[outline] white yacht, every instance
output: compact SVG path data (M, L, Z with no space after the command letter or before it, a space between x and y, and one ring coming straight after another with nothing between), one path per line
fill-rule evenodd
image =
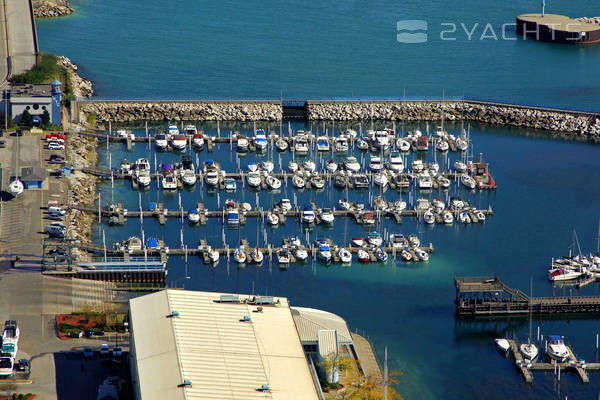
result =
M277 178L271 175L268 175L265 179L265 181L268 187L271 189L275 190L281 188L281 181Z
M202 133L195 133L193 136L192 140L192 144L195 148L200 149L202 149L204 146L204 138Z
M179 134L171 136L171 143L172 147L176 150L181 151L185 150L187 144L187 140L185 135Z
M200 215L198 209L190 209L188 212L188 216L187 216L190 223L198 223L200 219Z
M308 258L308 253L304 247L302 246L296 246L293 251L295 257L297 261L301 261L302 262L307 260Z
M373 172L378 172L382 170L383 166L382 161L380 157L371 157L369 165L370 170Z
M388 184L389 180L387 174L384 172L380 172L374 175L373 176L373 183L382 188L385 188Z
M326 166L326 170L330 173L334 173L337 171L338 167L337 163L332 159L330 160L329 160Z
M214 264L218 262L219 260L220 255L218 251L213 249L209 246L206 248L206 252L208 253L209 260Z
M454 167L455 171L459 173L463 173L466 172L467 168L466 164L463 162L459 160L457 160L456 162L455 160Z
M348 157L344 163L346 169L353 172L356 172L360 171L360 165L357 160L356 157L352 156Z
M292 182L293 186L299 189L301 189L305 188L306 183L303 177L299 175L294 175L292 179Z
M308 143L306 138L304 137L297 137L295 141L294 148L295 153L298 154L303 155L308 153L309 149Z
M381 234L375 231L369 233L367 240L369 244L369 245L378 247L382 245L383 241Z
M436 142L436 149L441 152L447 152L449 149L449 145L447 141L441 138L439 138Z
M531 361L535 359L538 355L538 347L529 340L528 341L527 343L523 343L519 346L519 350L526 360L530 360Z
M150 185L151 181L151 176L149 170L143 170L139 171L136 171L136 181L139 186L143 187L147 187Z
M298 164L292 160L290 160L288 164L288 172L293 173L297 172L298 170Z
M449 189L451 184L451 181L447 178L443 176L439 175L437 179L438 181L439 187L440 185L442 189Z
M276 213L269 212L267 215L266 219L268 224L272 226L275 226L279 224L279 218Z
M365 151L369 149L369 147L368 143L364 138L360 138L357 142L356 145L359 150Z
M476 185L476 181L472 177L465 173L463 173L460 178L461 184L469 189L475 189Z
M418 186L420 190L428 190L432 189L432 181L430 176L426 174L421 174L418 179Z
M311 185L316 189L323 189L325 185L325 181L322 177L317 174L314 174L310 180Z
M196 126L192 124L189 124L184 127L185 136L186 135L191 136L193 137L197 132L198 134L197 128Z
M456 146L459 151L466 151L468 148L468 142L466 138L464 138L460 137L462 138L457 138L455 141Z
M326 136L319 136L317 139L317 151L329 151L330 149L329 138Z
M349 148L348 141L345 137L337 137L334 142L335 152L340 153L347 153Z
M499 338L494 340L496 345L498 348L500 350L504 352L508 352L509 348L510 350L510 345L507 339L501 338Z
M314 222L315 218L315 214L312 205L305 205L303 209L301 216L301 222L304 223L311 224Z
M557 267L549 270L548 273L548 279L551 281L566 281L576 279L582 276L584 272L577 270L573 270L562 267Z
M332 255L330 246L326 243L321 243L317 254L319 259L325 262L327 262L331 261Z
M181 177L183 184L187 185L188 186L192 186L196 183L197 179L195 172L193 170L185 169L182 174Z
M258 169L258 165L256 163L252 162L251 162L247 164L247 171L250 172L256 172Z
M423 215L423 217L425 224L432 225L435 223L435 216L431 209L428 209Z
M338 256L342 263L344 264L348 264L352 262L352 254L348 250L344 248L340 248L338 251Z
M376 131L374 137L374 141L373 143L375 147L379 149L386 150L389 148L389 134L388 132L384 130L385 131Z
M548 335L548 342L546 352L549 357L560 362L564 362L568 359L569 355L568 349L567 349L561 336L553 335Z
M241 246L238 246L235 251L234 254L234 259L237 263L241 264L245 263L246 259L246 255Z
M305 160L302 165L305 171L307 171L311 173L315 171L316 169L316 164L311 160Z
M419 259L419 260L424 261L428 261L429 257L429 254L425 251L418 247L414 249L415 253Z
M260 163L259 162L259 166L262 171L267 174L270 174L274 169L274 165L272 161L268 160L265 161Z
M399 152L395 151L393 151L390 156L390 158L388 164L388 169L389 169L394 172L399 173L397 172L402 172L404 168L404 164L403 159Z
M164 134L156 134L154 138L155 145L158 150L163 150L167 149L168 145L167 136Z
M412 172L415 173L419 173L423 171L423 166L424 168L423 162L421 159L417 159L412 162Z
M207 173L205 177L205 182L206 180L207 185L212 186L217 186L219 181L219 176L217 171L213 170Z
M335 219L334 214L332 209L328 208L324 208L320 210L320 218L322 223L327 224L333 224Z
M180 133L176 123L172 122L171 121L168 125L168 129L167 131L169 136L177 135Z
M286 198L282 198L279 203L279 205L284 214L292 209L292 205L290 200Z
M254 141L255 147L257 151L263 151L267 149L268 143L266 137L265 131L261 129L258 129L255 134Z
M248 151L249 142L248 141L247 137L243 135L242 135L238 137L237 136L236 145L236 151L239 152L244 153Z
M256 188L260 187L261 183L261 179L259 171L256 171L248 173L247 178L247 182L250 187Z
M397 147L400 151L405 153L410 151L411 146L409 142L405 139L404 138L400 138L396 141L396 145Z
M162 181L162 186L164 190L173 190L177 189L177 180L173 173L168 173L163 176Z
M290 263L291 259L289 250L286 248L280 248L276 253L277 259L280 266L288 267Z
M277 150L282 152L287 150L288 148L288 143L285 139L281 138L279 138L275 143Z

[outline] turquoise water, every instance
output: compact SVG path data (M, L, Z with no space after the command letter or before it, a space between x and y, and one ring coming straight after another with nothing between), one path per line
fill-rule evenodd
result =
M495 192L470 192L453 188L449 195L458 195L483 208L492 206L495 214L482 225L425 227L406 217L400 227L390 220L383 220L381 230L420 234L423 243L433 243L437 250L428 263L416 264L395 263L360 265L356 263L349 267L313 263L292 266L287 272L265 262L262 267L239 268L222 260L216 269L205 266L198 257L189 257L187 266L181 257L171 257L169 261L169 279L172 285L189 289L263 293L288 296L293 304L326 309L344 317L352 329L363 331L373 342L380 359L388 346L390 368L404 371L398 390L408 399L517 398L590 398L600 392L600 376L592 372L590 385L583 385L572 374L563 374L560 385L555 384L550 374L535 373L533 386L525 385L511 363L496 351L492 341L495 337L514 334L524 340L528 334L527 318L493 318L470 322L455 319L453 277L464 275L497 275L509 285L527 291L532 277L534 295L600 294L599 286L595 284L578 291L573 288L553 288L544 277L550 258L567 253L572 229L576 227L583 251L595 251L598 221L596 202L600 195L597 164L600 148L587 144L541 138L537 132L472 124L471 129L475 154L483 153L500 188ZM171 218L164 227L154 219L146 218L141 225L139 219L129 219L123 227L96 226L94 239L100 242L103 229L108 243L134 235L161 238L171 247L180 247L180 232L183 228L184 244L196 247L200 238L206 238L213 245L221 244L223 232L221 221L198 228ZM563 334L581 357L589 361L596 360L595 335L600 329L595 319L564 318L534 320L534 331L539 325L543 334ZM111 199L124 202L128 209L137 209L140 199L144 210L150 201L163 201L169 209L179 209L179 194L164 194L154 186L138 195L126 182L104 182L100 189L103 204ZM245 227L224 230L227 242L232 247L242 238L264 243L264 229L269 242L278 244L283 237L295 234L305 237L298 223L291 220L275 230L249 221ZM282 197L297 198L300 205L311 199L324 206L335 202L346 194L335 189L321 192L297 191L290 187L274 194L264 191L259 192L259 204L268 207ZM198 200L213 210L228 197L256 203L255 192L238 188L235 196L208 192L197 184L193 190L180 192L183 209L192 208ZM352 222L337 218L331 229L316 227L310 232L311 242L318 236L332 237L338 243L368 231ZM135 145L132 153L127 153L122 144L111 144L112 166L117 166L123 158L147 157L154 164L155 151L140 144ZM236 170L237 158L226 145L212 153L198 152L198 161L215 158L229 171ZM383 195L387 200L408 199L418 192L399 193L388 189ZM169 153L157 153L157 163L176 160L181 156ZM241 165L268 157L249 154L239 160ZM220 126L223 132L233 129L252 131L252 125ZM101 166L108 166L106 146L100 146ZM368 190L361 193L350 192L351 199L368 200ZM216 127L206 124L203 128L216 136ZM281 163L286 166L291 155L283 153ZM273 160L278 169L279 158L276 152ZM294 123L294 129L305 127L302 123ZM434 192L423 197L444 196ZM457 155L450 153L451 164ZM460 125L449 127L457 131Z
M434 0L430 1L409 0L401 2L381 0L366 3L362 1L262 1L259 7L251 2L228 0L217 2L181 1L169 3L153 0L139 2L73 0L77 12L70 16L54 20L40 20L37 24L41 49L65 55L81 66L83 74L96 83L97 96L116 98L265 98L402 97L405 89L407 97L441 97L443 88L447 95L596 110L600 84L596 66L600 61L600 46L560 46L521 40L502 40L502 24L513 23L517 14L539 11L541 1L495 2ZM428 42L420 44L397 43L397 21L406 19L427 20ZM600 16L600 6L594 0L582 0L575 2L549 2L546 11L574 16ZM443 23L455 23L457 31L444 35L456 41L442 41L441 31L453 29ZM505 28L504 38L515 39L514 26ZM499 38L479 40L484 35ZM470 41L465 30L472 33Z

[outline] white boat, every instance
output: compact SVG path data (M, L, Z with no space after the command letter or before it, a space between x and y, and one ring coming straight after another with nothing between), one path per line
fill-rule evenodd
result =
M14 197L16 197L23 193L24 189L24 185L23 184L19 178L17 178L9 184L9 190L10 194Z
M375 185L382 187L380 188L385 188L387 185L389 181L387 174L384 173L384 172L380 172L374 175L373 176L373 181Z
M427 174L421 174L418 179L418 186L420 190L427 190L432 189L432 181L431 177Z
M293 173L297 172L298 168L298 164L295 162L291 160L290 160L288 164L288 172Z
M449 145L447 141L442 139L443 138L439 138L436 142L436 147L438 151L443 152L447 152L449 149Z
M332 257L331 250L329 245L325 243L320 245L319 248L317 255L319 259L325 262L330 262Z
M325 136L319 136L317 139L317 151L329 151L330 149L329 138Z
M476 183L474 179L472 177L465 173L463 173L460 178L461 184L469 189L475 189L476 185Z
M311 173L315 171L316 167L316 164L311 160L305 160L302 165L305 171L307 171Z
M534 344L529 341L526 343L522 343L519 347L519 349L524 358L531 361L533 360L537 357L538 353L538 347Z
M466 172L467 168L466 164L463 162L459 160L456 160L454 164L454 170L459 173L462 173Z
M444 210L442 214L442 218L444 222L444 224L449 225L451 225L453 222L454 218L451 212L447 210Z
M278 225L279 221L279 217L274 213L269 212L266 218L269 225L273 226Z
M196 174L191 170L187 170L186 168L183 173L181 178L182 178L183 185L184 184L188 186L192 186L196 183L197 179Z
M440 168L438 163L436 162L434 162L429 165L429 169L430 173L434 176L439 172L439 168Z
M252 172L247 175L247 182L250 187L256 188L260 187L261 183L261 180L260 173L256 171Z
M136 181L140 187L145 187L149 186L151 182L151 180L150 171L144 171L142 172L137 172Z
M218 172L213 170L213 171L208 172L205 177L205 180L208 186L214 186L218 185L219 179L219 177Z
M385 150L389 148L389 134L388 132L384 130L385 131L377 131L375 132L373 145L377 148L380 149Z
M435 216L433 212L429 208L423 215L423 217L425 224L432 225L435 223Z
M465 139L467 138L457 138L455 141L456 146L459 151L466 151L468 148L468 141Z
M364 240L363 238L355 237L357 238L352 238L351 241L352 246L358 247L362 247L364 244Z
M187 216L190 223L198 223L200 220L200 215L198 211L198 209L190 209L188 212L188 216Z
M376 249L375 254L378 261L382 262L386 262L388 259L388 254L380 247Z
M294 248L294 255L297 261L301 261L302 262L307 260L308 258L308 253L304 247L302 247L298 246Z
M258 129L255 134L254 141L255 147L257 151L262 151L267 149L268 143L266 137L265 131L261 129Z
M198 149L202 149L204 146L204 138L202 133L196 133L193 135L192 142L192 146Z
M242 136L237 137L236 142L236 151L244 153L248 151L249 143L247 137L242 135Z
M292 209L292 205L290 200L286 198L282 198L279 203L279 205L284 214Z
M397 172L395 173L402 172L404 168L404 164L402 156L396 151L395 151L391 153L390 158L388 164L388 168L392 171Z
M280 266L282 265L285 266L289 266L290 262L291 259L289 250L286 248L280 248L276 253L277 259Z
M419 249L418 247L414 249L415 253L419 259L419 260L423 261L427 261L429 258L429 257L428 253L420 248Z
M268 160L265 161L258 164L261 170L268 174L272 172L274 169L274 165L272 161Z
M262 262L264 258L262 251L257 247L256 249L255 247L251 253L251 258L254 263L258 264L262 263Z
M247 164L247 171L250 172L256 172L258 169L258 165L256 163L252 162Z
M206 251L208 254L209 259L213 264L218 262L219 260L220 255L218 251L213 249L209 246L208 246L206 250Z
M373 172L378 172L382 170L383 166L382 161L380 157L371 157L369 165L370 170Z
M404 248L401 252L401 257L403 261L408 262L415 261L417 260L413 260L413 257L411 253L405 249Z
M394 208L398 211L402 211L406 209L407 205L406 201L402 200L396 200L398 201L394 202Z
M409 152L411 147L409 142L403 138L399 138L396 143L397 148L402 152L407 153L405 152Z
M241 264L245 263L246 259L246 255L241 246L238 246L235 251L234 254L234 261L238 262L237 263Z
M369 245L378 247L382 245L383 241L381 234L375 231L369 233L367 240L369 244Z
M412 166L411 166L413 174L414 173L419 173L423 171L423 162L421 159L417 159L412 162Z
M338 256L342 263L344 264L348 264L352 262L352 254L348 250L344 248L340 248L338 251Z
M351 205L349 201L345 199L341 199L337 201L340 209L348 211L351 207Z
M314 175L311 179L310 181L312 186L316 189L323 189L325 185L325 180L321 177L318 175Z
M187 139L185 135L177 134L178 135L173 135L171 138L171 143L172 147L176 150L181 151L185 150L187 143Z
M548 341L547 344L546 352L549 357L560 362L565 362L569 357L569 353L567 348L562 337L555 335L549 335L547 338Z
M324 208L320 210L320 218L322 223L327 224L333 224L335 219L334 214L332 209L328 208Z
M363 138L360 138L357 142L356 144L358 149L364 151L368 150L369 148L368 142Z
M436 211L440 212L441 211L445 209L445 203L439 198L432 200L432 204Z
M164 134L156 134L154 138L155 145L159 150L163 150L167 149L168 145L167 136Z
M347 153L349 148L348 141L345 137L337 137L334 144L335 150L335 152L340 153Z
M481 210L477 210L475 214L477 218L480 222L484 222L486 218L485 214Z
M408 239L410 247L415 248L419 246L420 246L420 240L417 236L413 235L409 235Z
M334 173L337 171L338 167L337 163L332 159L333 160L329 160L326 166L326 170L330 173Z
M500 350L507 353L510 348L510 345L507 339L502 338L498 338L494 340L495 344L499 350Z
M577 270L573 270L562 267L557 267L549 270L548 273L548 279L551 281L564 281L576 279L582 276L584 272Z
M294 175L292 179L292 182L293 186L299 189L305 188L305 182L304 178L298 175Z
M357 258L359 262L366 263L370 262L370 256L368 252L362 249L359 249L357 254Z
M294 150L296 154L298 154L303 155L308 153L309 149L307 139L303 137L302 137L295 139Z
M227 221L228 225L238 225L240 224L239 211L236 209L230 209L227 214Z
M314 222L315 218L315 214L313 209L311 205L306 205L308 206L304 206L301 216L301 222L304 223L310 224Z
M225 190L231 191L235 191L237 187L236 180L232 178L227 178L225 181Z
M348 157L344 163L346 169L353 172L356 172L360 171L360 165L357 160L356 157L352 156Z
M173 174L169 173L163 176L162 181L162 186L164 190L173 190L177 189L177 180Z
M282 152L287 150L288 148L288 143L285 139L281 138L277 140L275 144L277 150Z
M450 185L451 185L451 181L447 178L440 175L437 179L438 180L438 184L444 189L449 189Z
M168 129L167 131L169 136L177 135L180 133L176 123L174 122L170 122L168 125Z
M461 211L459 215L459 219L460 223L466 224L470 224L472 222L470 217L467 211Z
M265 179L267 186L271 189L276 190L280 188L281 186L281 181L277 178L271 175L268 175Z

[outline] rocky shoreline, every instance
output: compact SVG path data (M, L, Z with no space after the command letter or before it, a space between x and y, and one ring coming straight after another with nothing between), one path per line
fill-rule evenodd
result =
M34 18L51 18L69 15L75 11L74 9L70 7L68 0L33 0L34 14Z
M67 71L70 79L70 84L73 88L73 93L77 98L86 97L90 97L94 94L93 85L91 81L80 76L78 72L78 67L76 64L72 63L70 59L64 56L58 56L57 64L65 71Z

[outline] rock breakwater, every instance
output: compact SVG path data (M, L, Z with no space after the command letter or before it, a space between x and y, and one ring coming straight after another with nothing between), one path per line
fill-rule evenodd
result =
M78 72L78 67L76 64L72 63L70 59L64 56L58 56L57 63L63 70L67 71L70 80L70 84L73 89L73 94L77 97L90 97L94 94L93 85L91 81L80 76Z
M68 15L74 12L74 9L70 7L68 0L33 0L34 14L35 18L50 18L64 16Z
M114 123L127 123L139 121L179 121L183 120L198 121L256 121L260 120L269 121L279 121L282 116L282 108L278 102L244 101L219 102L203 101L142 101L136 102L100 101L80 102L79 107L80 120L86 121L85 117L91 113L95 114L97 122L104 123L110 121Z

